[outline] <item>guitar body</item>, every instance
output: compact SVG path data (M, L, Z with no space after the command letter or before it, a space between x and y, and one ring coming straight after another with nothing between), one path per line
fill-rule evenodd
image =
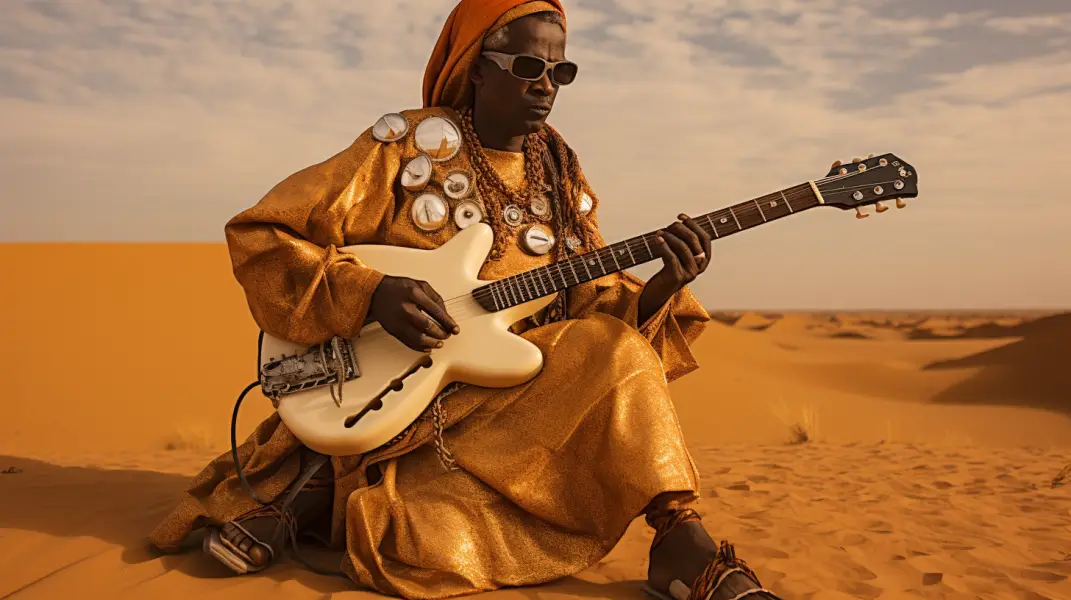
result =
M332 456L361 454L384 445L410 426L449 383L457 382L492 388L510 387L530 380L542 369L543 357L538 348L508 329L551 303L558 291L659 258L652 248L658 232L645 234L490 283L478 279L493 242L492 227L481 222L463 230L436 250L422 250L379 245L348 246L341 250L356 254L362 262L382 273L427 281L445 300L448 311L462 331L446 340L443 347L428 353L413 351L375 324L364 327L356 340L308 349L264 334L261 344L261 383L266 393L276 401L279 416L296 437L314 451ZM857 219L870 216L861 212L862 206L875 205L879 214L889 209L880 202L895 200L897 208L904 208L903 199L918 197L918 179L914 167L891 153L843 165L837 162L824 178L807 182L694 218L713 241L822 205L857 210ZM481 289L483 307L472 294Z
M337 404L338 384L327 385L287 394L279 399L277 411L284 424L311 450L333 456L360 454L375 449L400 434L422 414L441 390L454 381L497 389L525 383L540 372L544 359L538 347L509 331L509 327L553 302L553 294L496 312L485 311L470 294L485 283L478 276L492 245L493 233L489 226L481 222L465 229L436 250L424 250L381 245L360 245L341 248L358 256L364 264L384 274L427 281L444 299L449 313L459 323L460 333L445 340L443 347L426 354L410 349L376 323L366 326L351 343L360 375L341 385L341 405ZM261 344L261 367L279 357L305 353L309 348L264 334ZM367 410L355 422L347 423L369 405L382 403L380 407Z

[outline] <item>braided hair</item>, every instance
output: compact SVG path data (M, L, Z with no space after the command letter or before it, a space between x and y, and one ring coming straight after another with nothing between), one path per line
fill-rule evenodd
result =
M556 260L564 259L568 248L564 240L570 236L576 236L586 250L594 249L601 240L592 218L585 218L580 212L582 194L586 192L596 201L593 193L588 189L576 155L556 130L548 126L526 137L522 145L525 161L526 188L520 193L510 190L490 165L473 127L471 108L461 111L462 133L470 147L473 166L476 173L475 186L484 204L486 216L492 225L495 235L489 258L494 259L502 257L511 228L504 220L504 208L510 202L526 207L549 186L543 158L552 145L555 151L550 157L559 175L557 197L561 200L551 206L550 214L555 222L556 236L560 241L556 246Z

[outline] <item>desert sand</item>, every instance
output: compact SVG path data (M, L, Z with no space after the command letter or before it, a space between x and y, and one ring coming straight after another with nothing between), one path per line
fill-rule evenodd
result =
M768 585L788 600L932 598L1071 599L1071 471L1059 476L1071 462L1071 386L1066 377L1071 314L843 313L817 314L720 313L694 348L702 369L671 385L683 428L704 479L700 511L715 536L730 539ZM0 264L6 293L0 296L0 327L6 339L0 359L5 386L0 423L0 598L250 598L262 593L274 598L375 598L343 579L317 576L288 561L255 576L234 577L198 551L163 557L148 549L145 537L204 463L227 448L227 427L236 394L254 378L256 330L229 270L225 248L215 244L0 244ZM582 574L546 586L486 594L489 598L639 598L651 533L639 520L609 557ZM270 404L254 392L242 408L240 436L271 412Z

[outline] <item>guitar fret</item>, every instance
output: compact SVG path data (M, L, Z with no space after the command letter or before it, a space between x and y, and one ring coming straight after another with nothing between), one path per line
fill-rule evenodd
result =
M519 299L522 303L528 300L527 296L529 292L527 284L525 281L522 273L514 276L513 279L517 287Z
M581 280L574 268L573 263L575 259L571 257L567 262L568 265L572 273L577 284L579 284Z
M711 214L707 214L706 217L707 221L713 232L716 238L720 237L720 236L714 223Z
M528 278L531 283L532 297L533 298L540 296L538 281L536 278L534 273L530 271L528 274Z
M613 246L610 246L610 254L613 259L614 259L615 265L617 270L621 270L621 266L617 260L616 253L613 248Z
M523 274L519 274L521 275L516 276L515 281L517 282L519 295L521 302L527 301L526 292L529 292L527 283L524 279Z
M617 272L657 259L658 255L651 242L658 232L650 232L609 245L589 250L583 254L573 254L562 260L513 275L491 283L472 292L476 301L487 310L502 310ZM822 204L821 191L817 184L805 183L696 217L706 232L716 239L727 236ZM612 260L612 265L607 265L607 253ZM577 260L582 266L582 271L577 270Z
M496 310L501 310L505 307L499 303L498 294L496 294L496 290L501 286L496 285L492 285L488 287L490 287L492 298L495 304Z

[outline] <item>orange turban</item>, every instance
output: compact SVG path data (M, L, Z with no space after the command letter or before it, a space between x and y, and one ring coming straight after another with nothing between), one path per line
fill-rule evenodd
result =
M465 108L470 100L469 72L481 52L483 41L486 35L516 19L538 12L555 11L565 15L560 0L461 0L449 16L437 41L426 69L423 85L423 102L425 108L447 106L457 109Z

